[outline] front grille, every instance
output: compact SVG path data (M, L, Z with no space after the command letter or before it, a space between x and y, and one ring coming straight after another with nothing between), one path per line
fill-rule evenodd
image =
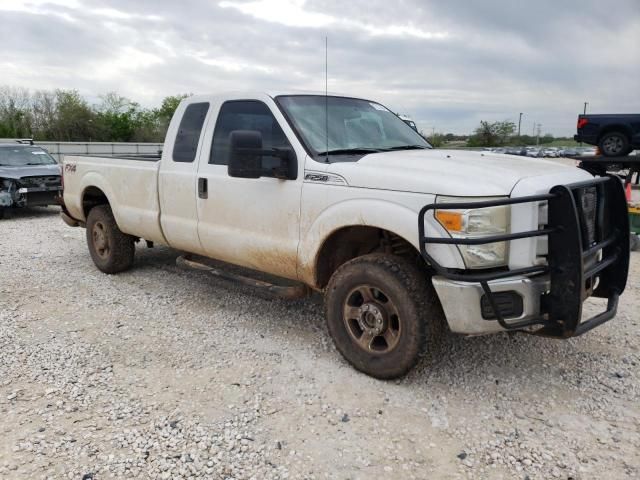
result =
M596 187L590 187L582 190L581 201L582 213L585 231L586 231L586 240L589 246L596 242L596 224L597 202L597 191Z
M598 200L598 195L597 188L593 186L577 189L573 192L575 201L578 207L578 211L582 237L584 247L588 248L597 242L597 222Z
M46 187L61 186L61 176L31 176L29 177L24 177L20 178L19 182L19 186L23 188Z

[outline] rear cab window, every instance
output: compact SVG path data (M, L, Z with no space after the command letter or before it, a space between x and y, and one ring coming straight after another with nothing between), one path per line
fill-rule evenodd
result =
M209 107L209 102L202 102L189 104L185 110L179 126L174 145L172 156L174 162L178 162L189 163L195 160L198 145L204 123Z

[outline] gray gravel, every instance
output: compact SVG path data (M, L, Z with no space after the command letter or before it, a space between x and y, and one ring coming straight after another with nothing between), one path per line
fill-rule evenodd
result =
M292 302L265 299L252 290L175 266L176 251L138 247L135 270L116 276L106 276L95 269L86 250L84 230L67 228L58 218L54 208L20 212L0 225L0 478L203 478L226 479L513 478L546 479L637 478L640 474L640 335L640 254L632 253L632 274L617 319L579 339L560 341L508 334L477 338L448 337L444 355L434 366L421 365L401 382L379 382L355 371L339 357L326 333L320 297ZM596 300L586 308L591 314L603 306Z

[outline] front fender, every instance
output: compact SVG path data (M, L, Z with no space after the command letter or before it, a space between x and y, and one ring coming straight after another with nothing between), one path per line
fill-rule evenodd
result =
M306 283L316 286L316 269L318 257L323 245L332 234L343 228L353 226L368 226L387 230L401 237L419 250L418 227L418 212L421 207L433 201L433 196L422 195L418 196L404 197L405 201L411 198L408 203L388 200L366 198L345 200L328 206L312 221L307 229L303 229L298 253L299 257L299 278ZM428 245L428 251L440 264L456 268L465 268L457 249L448 245ZM447 234L438 222L432 217L427 217L427 231L436 236L447 236Z

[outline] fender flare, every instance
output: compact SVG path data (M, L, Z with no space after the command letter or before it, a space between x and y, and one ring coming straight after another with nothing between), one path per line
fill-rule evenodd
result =
M116 196L115 194L104 177L96 172L92 171L86 173L81 180L81 184L79 204L82 214L83 219L86 223L86 218L84 214L84 200L86 193L89 188L96 188L103 192L111 209L117 224L119 224L119 213L115 207L114 200Z

